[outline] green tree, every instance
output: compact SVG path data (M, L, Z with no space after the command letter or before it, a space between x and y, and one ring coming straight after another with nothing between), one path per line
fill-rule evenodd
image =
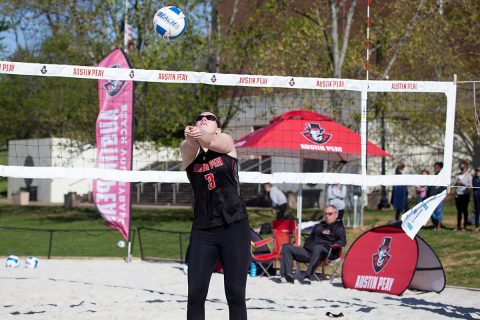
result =
M4 43L2 43L5 39L6 38L2 35L1 34L9 30L9 26L6 20L0 20L0 53L5 52L7 47L6 46Z
M365 4L355 1L318 0L307 2L288 0L181 0L175 4L183 9L188 18L187 33L176 41L166 42L154 34L151 24L152 15L157 9L151 1L132 0L126 17L123 1L7 0L0 4L0 21L6 21L15 33L25 35L17 38L17 50L9 59L17 61L86 65L95 65L115 47L123 47L125 18L133 27L133 42L128 46L130 59L135 68L148 69L205 71L214 73L265 74L324 77L364 78ZM478 78L478 26L479 2L474 0L445 1L403 0L372 4L370 79L452 80L452 74L458 74L460 80ZM96 110L96 82L90 80L48 79L25 81L25 77L1 76L0 81L4 95L0 96L0 105L10 112L10 118L38 116L44 124L32 120L27 125L0 118L2 141L18 137L42 137L46 135L77 136L93 142ZM225 125L239 112L248 91L242 87L224 87L204 85L171 85L151 83L136 83L135 135L137 140L153 140L163 144L177 145L185 124L191 122L195 113L207 109L219 113ZM457 110L468 110L472 116L466 117L457 113L457 148L459 152L467 152L472 159L478 159L478 136L471 107L473 95L458 98ZM336 99L347 100L332 94L330 104L337 106ZM383 107L376 104L374 112L379 117ZM33 22L39 27L35 30L25 27ZM411 123L419 123L419 115L411 118ZM276 90L262 90L270 94Z
M107 55L115 47L122 47L125 16L124 1L94 1L87 3L83 1L43 1L23 0L21 1L6 1L2 6L4 14L10 16L18 33L24 31L24 38L39 39L23 26L34 21L40 26L42 38L20 49L12 56L12 60L62 64L95 65ZM33 125L25 127L19 123L15 127L6 125L2 139L10 139L16 137L28 138L50 136L71 136L84 139L90 142L94 141L95 112L98 107L96 100L96 81L72 79L45 79L33 78L32 81L3 81L4 91L10 94L0 98L0 104L5 105L9 99L17 102L9 104L12 116L23 114L30 115L39 113L36 119L29 122ZM210 98L206 95L199 95L202 85L167 85L138 83L135 93L137 104L135 115L135 131L136 139L157 141L163 144L178 143L179 134L185 123L190 123L194 113L210 105ZM203 29L194 27L202 16L193 14L187 18L191 24L189 32L179 40L171 42L164 41L154 34L151 20L155 9L150 1L131 1L127 18L134 31L134 41L129 53L132 63L136 68L174 70L205 70L198 67L202 59L206 60L205 47L205 37ZM196 13L203 4L198 1L185 1L177 5L185 4L186 12ZM16 90L22 90L31 94L12 95L15 90L9 90L14 85L19 86ZM77 120L66 124L72 118ZM31 90L33 85L39 90Z
M477 35L480 30L476 20L480 12L480 2L473 0L450 1L440 0L435 2L429 1L417 1L414 16L408 10L410 4L402 1L393 2L389 9L391 14L381 20L376 35L386 39L381 41L382 45L377 47L385 57L380 65L373 66L376 75L382 78L453 81L455 73L459 80L476 80L479 76L477 65L479 61L480 41ZM472 83L458 83L457 90L456 113L454 151L454 158L468 159L476 166L480 165L480 137L473 104L473 90ZM438 131L444 126L444 121L431 121L430 117L437 117L437 106L432 104L427 122L424 113L411 113L411 120L407 125L423 122L426 126ZM402 43L395 50L389 43ZM397 30L406 30L406 36L402 37L402 33ZM429 140L427 131L424 136ZM408 128L404 132L409 132Z

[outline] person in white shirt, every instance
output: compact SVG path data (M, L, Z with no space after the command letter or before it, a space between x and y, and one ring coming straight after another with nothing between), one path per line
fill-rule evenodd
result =
M470 190L468 189L472 187L472 176L469 172L468 162L462 160L459 165L459 171L456 175L455 180L455 202L457 210L457 226L456 230L462 230L461 226L462 218L462 213L464 219L463 223L465 231L467 226L468 212L468 208L470 196Z
M345 206L345 199L347 191L345 185L342 185L338 183L337 184L331 185L327 188L327 193L328 203L329 205L333 205L338 211L338 220L344 221L343 220L343 218Z
M288 206L287 201L287 199L284 193L277 187L269 183L265 183L263 187L265 191L265 192L269 193L269 196L272 203L272 208L276 214L276 219L279 220L284 220L285 218L285 212Z

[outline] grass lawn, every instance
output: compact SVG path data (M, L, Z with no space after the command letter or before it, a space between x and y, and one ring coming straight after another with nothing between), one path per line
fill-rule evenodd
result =
M37 229L69 230L70 231L42 232L27 230L20 231L0 228L0 255L5 256L9 254L47 256L49 243L52 243L51 256L126 257L126 248L117 248L117 241L122 239L119 233L103 225L103 221L93 208L77 208L69 210L62 207L39 207L35 206L23 207L3 203L0 207L0 227L11 227ZM452 285L480 288L480 233L451 231L456 224L456 212L454 206L448 204L445 208L444 231L434 232L429 224L418 233L434 249L443 265L447 278L447 284ZM132 228L143 227L171 231L188 232L191 226L192 210L171 208L147 209L133 208L132 221ZM142 230L142 245L144 256L178 259L180 254L179 249L179 237L183 237L183 255L188 241L185 235L162 233L154 231ZM372 227L386 224L394 215L392 210L383 211L365 210L364 226L359 228L347 228L347 249L357 237ZM271 221L274 215L271 210L259 209L249 209L251 227L257 228L263 223ZM318 210L305 210L303 220L307 221L318 215ZM139 242L137 235L134 239L133 256L140 256ZM78 231L84 229L91 231ZM295 211L289 211L292 215Z

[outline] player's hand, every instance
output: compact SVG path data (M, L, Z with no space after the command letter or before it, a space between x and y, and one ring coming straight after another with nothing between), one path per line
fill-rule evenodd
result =
M199 128L194 126L187 126L184 131L184 133L186 140L196 140L200 138L202 134Z

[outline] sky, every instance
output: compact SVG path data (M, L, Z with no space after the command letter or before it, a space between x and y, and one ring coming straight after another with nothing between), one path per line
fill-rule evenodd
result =
M5 32L4 37L6 37L2 40L2 44L6 46L6 52L0 54L1 57L4 58L8 56L14 52L16 45L15 43L13 34L6 34Z
M34 21L35 28L31 28L30 26L25 27L24 25L20 25L15 28L19 39L20 45L23 47L35 48L35 46L43 40L48 32L46 28L43 27L43 21L38 19ZM0 37L4 37L0 42L0 43L6 46L6 52L0 52L0 58L3 59L14 53L17 48L16 37L14 29L13 28L4 32L0 33ZM31 16L27 15L27 19Z
M15 39L15 35L13 31L8 31L1 34L1 35L5 38L1 40L1 43L6 46L6 51L0 53L0 58L4 59L16 51L17 45ZM24 40L22 34L20 34L21 44Z

